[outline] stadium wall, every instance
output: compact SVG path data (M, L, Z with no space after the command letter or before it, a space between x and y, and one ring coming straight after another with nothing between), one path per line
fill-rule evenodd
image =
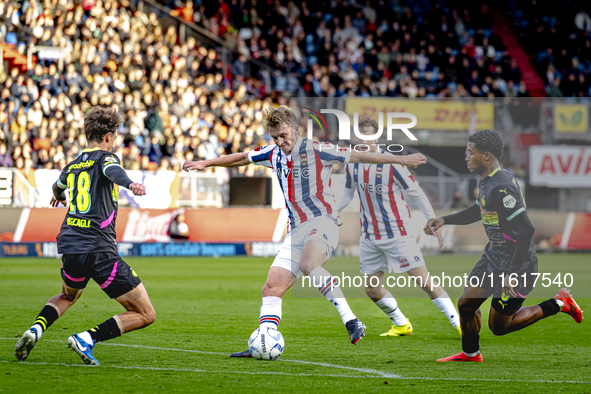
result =
M116 227L119 252L123 256L207 256L238 255L272 256L276 253L286 232L286 218L283 209L257 208L190 209L167 209L161 210L120 208ZM0 256L36 256L57 257L56 238L65 214L65 209L25 208L8 208L1 210ZM591 250L591 240L587 235L591 230L591 214L535 210L530 210L529 215L536 228L533 242L543 250ZM445 241L443 250L450 252L481 252L483 247L488 241L480 223L467 226L444 226L443 231ZM340 214L344 224L340 230L340 244L335 254L358 255L358 246L360 226L358 212L344 212ZM409 233L416 238L421 248L428 252L440 251L436 238L425 236L422 231L426 218L416 210L413 214ZM180 213L184 213L190 232L188 241L173 241L167 233L171 222ZM438 216L450 213L447 211L437 211Z

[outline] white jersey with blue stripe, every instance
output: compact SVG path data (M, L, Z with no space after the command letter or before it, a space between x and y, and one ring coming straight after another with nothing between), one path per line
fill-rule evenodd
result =
M337 211L344 209L351 201L356 190L359 196L361 205L360 214L361 230L365 238L375 240L396 238L408 235L411 216L409 208L404 198L402 190L407 190L428 219L436 217L431 205L418 183L410 173L406 167L398 164L356 164L347 164L345 190Z
M315 141L300 137L296 142L291 154L287 155L276 145L263 146L249 153L248 158L251 163L271 168L275 171L286 202L290 223L292 229L301 224L315 217L326 216L333 218L336 210L336 203L331 189L330 178L333 164L348 164L351 152L325 148Z

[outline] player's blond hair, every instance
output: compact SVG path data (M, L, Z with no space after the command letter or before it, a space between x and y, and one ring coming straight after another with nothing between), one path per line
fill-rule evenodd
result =
M278 130L282 124L290 125L292 128L298 126L299 122L297 117L291 109L285 105L280 106L275 108L269 108L265 113L263 119L263 126L265 131L268 132Z

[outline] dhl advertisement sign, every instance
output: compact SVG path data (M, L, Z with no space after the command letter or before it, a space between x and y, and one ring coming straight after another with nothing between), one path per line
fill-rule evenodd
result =
M346 100L345 107L347 114L357 113L361 116L366 116L378 121L378 113L410 113L417 117L417 123L414 129L441 130L459 131L468 129L472 122L476 122L474 126L478 129L494 129L494 104L490 102L465 102L436 100L438 101L381 98L350 98Z
M554 107L554 119L556 132L563 133L583 133L588 132L589 125L588 122L588 107L584 104L556 104Z

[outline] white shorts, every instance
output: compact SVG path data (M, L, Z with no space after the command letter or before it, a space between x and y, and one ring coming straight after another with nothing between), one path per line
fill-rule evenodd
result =
M301 254L305 243L310 240L315 240L325 245L329 259L339 243L339 229L334 220L326 216L314 218L305 222L288 233L283 242L282 246L271 267L280 267L290 271L299 279L301 272L299 267Z
M399 273L406 272L417 267L424 266L425 264L421 251L413 237L409 236L405 236L395 239L388 239L376 240L366 239L364 234L360 238L360 263L361 267L360 272L367 275L379 272L392 273Z

